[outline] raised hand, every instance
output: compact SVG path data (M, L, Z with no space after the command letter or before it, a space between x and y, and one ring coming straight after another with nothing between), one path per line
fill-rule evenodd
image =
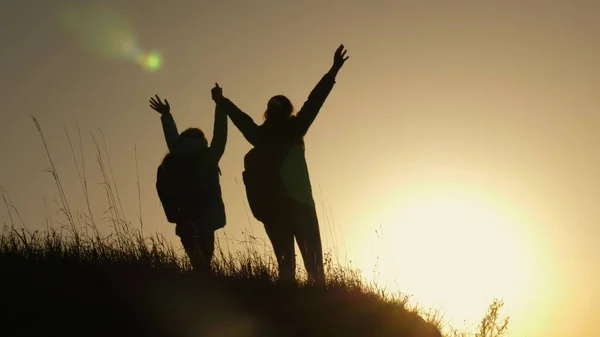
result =
M149 100L151 108L161 114L161 115L170 113L170 106L168 100L165 99L163 103L159 96L155 94L155 97L151 97L151 99Z
M215 88L214 86L211 90L211 96L214 101L217 101L223 98L223 93L222 88L217 84L219 83L215 83Z
M342 43L337 49L335 52L333 66L338 69L340 69L348 58L349 58L349 56L345 56L347 51Z

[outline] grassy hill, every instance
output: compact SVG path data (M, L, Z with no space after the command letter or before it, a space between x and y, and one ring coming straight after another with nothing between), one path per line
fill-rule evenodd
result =
M0 327L1 336L110 336L388 336L441 337L436 325L424 321L416 312L407 309L402 299L384 294L369 287L350 271L328 266L328 283L326 287L313 287L305 285L279 285L274 283L274 266L255 256L220 256L215 263L214 275L207 277L190 272L187 261L176 254L172 248L157 238L144 238L133 232L121 232L109 237L85 236L80 233L63 235L55 231L30 233L23 230L5 229L0 241L0 265L2 269L2 295L1 316L4 322Z
M252 250L234 255L220 252L215 259L213 276L203 277L191 272L187 259L176 253L172 246L159 236L145 237L124 219L108 156L95 139L96 154L108 203L107 217L112 221L113 233L102 235L98 232L91 210L86 172L82 154L79 160L67 133L67 138L73 154L86 211L72 211L39 124L34 120L49 160L48 172L52 174L57 186L59 211L66 219L60 228L33 232L16 228L14 218L20 218L18 211L1 188L0 193L10 217L9 225L3 228L0 238L0 336L128 336L219 337L320 336L441 337L439 315L420 317L416 309L407 307L407 297L389 293L363 281L358 272L334 264L330 258L326 260L327 286L313 287L299 282L296 286L275 284L276 267L272 260ZM506 331L507 320L499 321L500 302L493 302L474 334L447 329L451 337L499 337Z
M0 308L0 336L205 336L209 337L244 336L355 336L440 337L440 321L433 317L426 321L413 309L408 308L406 298L387 293L365 283L351 270L327 264L327 285L323 287L307 286L301 281L296 285L279 285L274 281L275 271L273 264L255 254L221 255L215 260L213 276L201 276L189 270L189 263L158 237L145 238L135 231L118 231L112 235L103 237L73 232L62 234L56 231L34 232L5 228L0 239L0 258L2 297ZM475 334L453 331L451 336L500 337L506 329L507 320L498 323L499 302L494 301Z

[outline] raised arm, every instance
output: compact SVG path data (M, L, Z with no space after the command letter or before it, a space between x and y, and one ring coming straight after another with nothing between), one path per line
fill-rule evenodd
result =
M249 143L256 146L256 140L258 129L258 125L254 122L250 116L245 113L232 102L223 96L221 87L216 84L216 87L212 89L213 100L217 103L218 109L223 109L227 116L231 119L233 123L240 131Z
M167 146L170 152L172 150L177 140L179 135L177 127L174 119L170 112L170 106L167 100L165 98L164 104L157 94L155 99L153 96L150 100L150 104L151 108L161 114L161 121L164 135Z
M340 45L334 55L334 61L332 66L328 72L324 75L312 91L305 102L302 107L298 112L295 121L297 130L301 135L305 135L315 119L329 94L333 88L337 74L349 56L345 56L346 52L343 45Z
M169 113L161 115L161 121L163 129L163 132L167 146L170 152L172 150L179 136L178 130L173 116Z
M216 104L215 109L215 116L213 132L213 137L210 146L210 151L215 157L218 162L221 158L225 150L226 143L227 139L227 128L228 126L227 115L224 110L224 106L220 104Z

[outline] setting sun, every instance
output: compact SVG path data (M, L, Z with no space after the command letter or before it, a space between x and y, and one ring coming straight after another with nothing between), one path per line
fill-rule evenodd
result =
M537 257L532 255L531 240L523 229L522 217L499 201L476 192L458 187L431 187L413 191L404 198L392 198L372 221L381 224L373 243L375 254L378 259L370 266L379 277L379 281L385 282L391 289L402 290L405 294L414 296L414 300L424 307L442 309L452 324L459 325L465 320L475 323L492 298L502 298L511 312L526 305L536 269L532 268Z

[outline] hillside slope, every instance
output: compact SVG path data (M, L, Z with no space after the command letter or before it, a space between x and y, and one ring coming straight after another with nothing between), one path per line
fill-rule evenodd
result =
M357 336L436 337L441 335L438 330L415 313L405 309L403 301L387 299L368 289L358 280L329 268L329 285L324 288L278 285L272 281L272 271L256 259L248 258L242 263L223 260L217 261L215 276L201 277L185 270L184 265L167 249L151 247L131 241L120 245L78 241L63 242L61 238L50 235L23 237L13 235L3 236L0 245L1 286L2 290L0 336L192 336L196 337L337 336L352 337Z

